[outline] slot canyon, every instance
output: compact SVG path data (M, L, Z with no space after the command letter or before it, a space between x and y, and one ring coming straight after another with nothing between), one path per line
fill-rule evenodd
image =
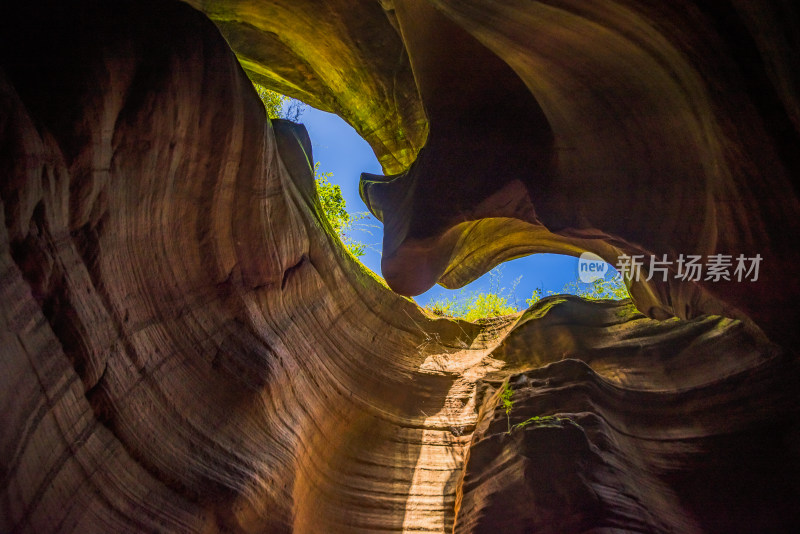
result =
M800 529L800 368L798 364L800 232L800 6L791 0L185 0L32 0L4 5L0 33L0 532L341 533L791 533ZM505 261L531 254L585 252L616 265L619 257L725 256L733 261L728 277L683 277L674 263L662 274L645 261L643 276L630 281L630 299L591 301L568 295L550 295L518 314L472 322L433 315L409 299L436 285L460 288ZM344 118L371 146L386 174L360 176L360 196L383 225L382 280L346 252L326 220L314 187L313 146L303 125L268 118L250 80ZM760 258L759 271L743 281L733 272L738 257Z

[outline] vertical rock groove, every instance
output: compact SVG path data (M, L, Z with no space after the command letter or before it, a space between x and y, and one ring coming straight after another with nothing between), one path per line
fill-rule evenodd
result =
M633 140L628 179L666 171L687 142L686 161L725 175L741 148L745 174L757 155L774 155L768 138L738 143L739 120L720 121L721 110L742 102L744 117L761 117L738 93L720 100L686 99L703 109L685 109L667 92L652 116L619 117L620 131L599 128L626 104L647 108L648 83L623 90L632 68L687 67L660 81L693 91L712 66L681 64L699 44L726 45L692 26L682 47L658 37L670 34L672 9L617 2L603 14L570 2L361 2L351 12L335 1L314 12L312 4L246 3L154 1L113 3L86 0L67 4L42 1L9 7L0 24L0 494L0 532L437 532L790 532L798 522L798 364L786 325L797 316L792 282L781 295L769 284L750 287L750 292L643 285L634 304L552 297L517 315L474 323L434 317L382 284L348 255L322 220L313 185L311 144L303 126L268 120L233 50L250 57L247 69L298 93L313 92L361 128L391 174L407 170L421 185L374 207L409 235L386 237L407 254L392 268L457 285L499 260L532 251L592 248L607 255L630 247L680 247L693 239L735 243L743 234L771 251L790 243L792 226L774 230L794 208L781 157L765 160L779 203L754 184L759 175L716 183L717 220L692 200L660 228L636 225L641 212L669 209L648 202L617 220L609 205L567 191L583 177L599 178L621 156L614 146L675 107L676 132L688 115L700 125L650 159L636 155L657 145ZM492 60L520 98L530 89L529 111L547 120L532 127L555 149L573 143L581 150L556 156L547 179L533 183L523 175L486 185L487 168L529 170L529 162L505 163L499 136L441 140L438 128L452 118L447 110L429 109L430 138L412 166L427 129L421 110L430 96L421 78L419 94L403 53L406 46L417 76L409 13L423 9ZM328 35L349 69L317 77L305 71L316 34L302 35L301 24L265 48L275 54L275 69L247 45L246 13L281 13L278 22L251 21L262 34L301 16L324 18L339 30ZM436 194L437 178L414 168L444 168L466 145L482 163L442 203L437 223L422 234L414 193ZM374 96L376 127L337 84L355 77L357 94ZM564 73L557 51L590 51L584 62L601 70ZM605 88L620 97L582 124L578 119ZM575 37L589 28L621 55L613 58ZM728 240L721 220L753 222ZM510 414L496 407L504 384L513 392ZM723 61L717 89L727 87L733 66ZM380 23L372 30L354 19L360 11ZM694 141L717 146L710 161ZM506 116L485 123L501 133ZM703 312L735 310L742 319ZM767 80L787 71L774 63ZM646 187L619 202L646 197ZM581 217L560 219L572 205ZM682 190L665 179L664 192Z

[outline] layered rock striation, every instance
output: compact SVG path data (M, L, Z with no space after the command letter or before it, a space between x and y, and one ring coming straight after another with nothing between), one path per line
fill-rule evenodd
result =
M624 173L666 177L686 149L686 162L703 156L689 135L666 144L668 155L650 160L639 149L671 136L637 137L629 126L613 135L599 126L605 116L658 129L671 108L677 132L687 111L666 92L662 112L643 120L629 106L648 107L641 93L622 95L613 107L598 106L596 125L576 119L553 121L551 102L525 76L519 62L530 54L512 38L535 26L539 42L528 43L550 54L572 49L558 39L614 26L621 28L609 42L641 43L635 7L565 19L569 5L422 2L330 4L194 3L216 21L182 2L36 2L8 9L0 31L0 532L792 532L798 518L798 402L794 387L799 371L785 322L796 314L792 281L780 293L768 285L749 286L749 308L728 288L703 300L687 289L640 288L636 303L588 303L576 298L549 297L523 314L476 324L429 316L411 301L394 293L343 251L314 197L311 145L303 126L264 118L263 108L223 33L242 58L263 39L244 67L280 89L304 90L353 122L382 155L388 173L410 169L386 195L382 185L364 187L371 206L385 218L388 280L400 286L412 257L420 279L458 284L504 258L534 250L575 250L592 240L627 250L616 228L640 234L642 249L669 242L678 251L690 233L710 251L720 240L703 232L753 206L739 229L773 251L792 239L789 226L777 233L774 221L784 221L797 198L787 184L789 166L778 135L754 138L774 173L763 189L728 196L730 211L715 219L688 193L664 229L627 210L651 185L618 198L627 226L607 200L594 202L603 215L579 208L588 202L563 182L563 164L601 187L590 166L611 172L621 153L608 146L631 144ZM453 88L433 74L443 67L434 29L452 37L453 51L465 35L483 81L501 79L526 135L503 130L512 109L461 126L451 116L470 99L491 98L484 85L464 82L464 101L436 97ZM787 120L794 120L792 73L781 55L780 39L762 34L761 24L790 5L745 18ZM586 57L585 78L622 88L637 65L629 47L617 60L599 51ZM561 97L557 69L546 68L561 111L585 115L590 102L577 89ZM541 182L565 193L542 190L511 175L487 182L491 170L538 171ZM546 218L573 203L587 224L605 235L575 232L573 222ZM426 210L419 207L443 190L428 236L415 235ZM574 157L564 155L545 163L549 151L571 135ZM693 294L697 305L678 313L676 296ZM509 387L512 410L498 409L499 391ZM344 96L350 91L372 103L368 113ZM645 28L652 51L673 52ZM743 319L703 314L713 304ZM646 19L670 36L667 17ZM654 308L685 317L656 320ZM465 65L444 57L454 77ZM423 103L430 119L430 136L420 116ZM722 115L725 99L705 109ZM332 65L325 76L309 65ZM469 136L485 123L484 137Z
M656 6L649 2L621 1L598 5L581 2L514 2L397 0L394 8L431 126L426 145L409 170L399 175L362 177L362 197L385 224L383 271L389 285L402 294L419 294L438 281L447 287L461 287L499 262L533 252L579 253L588 249L615 265L622 254L642 256L646 274L633 282L632 297L642 311L655 318L713 313L753 320L773 336L795 343L791 332L800 319L792 302L800 288L783 274L798 262L798 192L793 180L800 172L799 72L792 58L800 49L793 35L800 16L787 2L760 2L757 9L743 2L676 2ZM681 255L712 255L763 257L759 280L746 284L736 279L679 280ZM672 261L667 277L650 267L650 257Z

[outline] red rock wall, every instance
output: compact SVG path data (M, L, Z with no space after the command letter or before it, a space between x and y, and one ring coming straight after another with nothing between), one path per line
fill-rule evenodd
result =
M548 299L525 315L477 324L433 318L374 279L343 251L320 216L305 155L311 149L304 128L283 122L270 123L238 62L215 26L188 5L170 2L84 2L67 5L45 2L11 8L3 16L0 43L0 353L0 532L343 532L414 531L595 532L613 528L631 531L790 532L797 521L797 360L740 321L717 317L659 321L646 318L629 304L588 304L575 299ZM496 410L492 389L513 374L514 422L555 414L571 422L504 433L505 413ZM528 231L509 219L488 219L486 233L522 228L510 247Z
M652 317L693 317L707 312L753 320L773 337L794 345L794 326L799 320L793 303L800 290L795 278L784 275L798 263L798 194L792 179L800 172L798 102L799 73L793 58L800 50L794 36L800 16L787 2L732 3L674 2L664 6L628 0L595 5L583 2L466 2L402 0L393 3L430 122L430 133L423 151L408 171L398 176L362 178L362 197L385 224L383 271L389 285L403 294L419 294L438 281L448 287L460 287L503 260L534 252L579 253L591 250L615 265L620 254L643 255L648 270L651 255L673 261L667 280L634 281L631 294L640 309ZM677 279L679 255L764 257L758 281L745 284L736 280L686 282Z

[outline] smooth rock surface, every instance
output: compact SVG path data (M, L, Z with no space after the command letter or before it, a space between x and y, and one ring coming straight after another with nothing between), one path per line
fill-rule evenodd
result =
M691 318L710 313L739 318L787 344L797 343L799 281L791 273L800 262L800 201L794 178L800 174L800 70L795 59L800 52L800 11L787 0L705 2L682 0L663 6L640 0L616 0L599 5L567 0L493 2L486 0L393 0L345 2L218 0L190 0L216 22L249 73L277 89L342 116L370 143L388 175L362 175L361 194L371 211L384 222L382 274L393 291L416 296L437 283L452 288L461 287L503 261L532 253L549 252L577 255L590 250L615 265L622 254L643 256L643 275L632 283L632 299L647 316ZM762 256L758 280L746 283L731 279L679 280L678 257L717 255L734 258ZM666 279L650 268L650 257L663 258L673 261Z
M300 0L278 1L232 0L186 0L189 4L203 11L213 20L236 53L243 66L254 79L282 93L299 99L319 109L336 113L350 123L372 147L385 171L395 173L403 171L413 162L426 137L427 125L404 45L398 33L392 6L373 0Z
M779 347L743 321L713 315L661 321L646 317L630 303L588 303L576 298L548 298L524 314L475 324L432 317L359 266L339 245L314 195L309 141L303 126L267 120L250 82L216 26L187 4L162 0L131 2L36 2L9 8L0 22L0 427L0 531L5 532L569 532L792 532L798 521L798 372L794 346ZM513 250L529 240L525 219L510 216L467 223L476 234ZM514 390L511 424L556 414L550 425L531 424L510 433L494 392L508 378ZM478 273L486 264L460 255L472 245L460 238L450 261ZM765 293L776 305L795 302L789 282L784 293ZM780 333L780 325L756 316L758 324ZM779 77L787 66L777 58L771 68ZM495 196L486 210L504 206ZM440 202L443 212L460 201ZM795 306L779 310L792 318ZM424 250L432 259L438 245Z

